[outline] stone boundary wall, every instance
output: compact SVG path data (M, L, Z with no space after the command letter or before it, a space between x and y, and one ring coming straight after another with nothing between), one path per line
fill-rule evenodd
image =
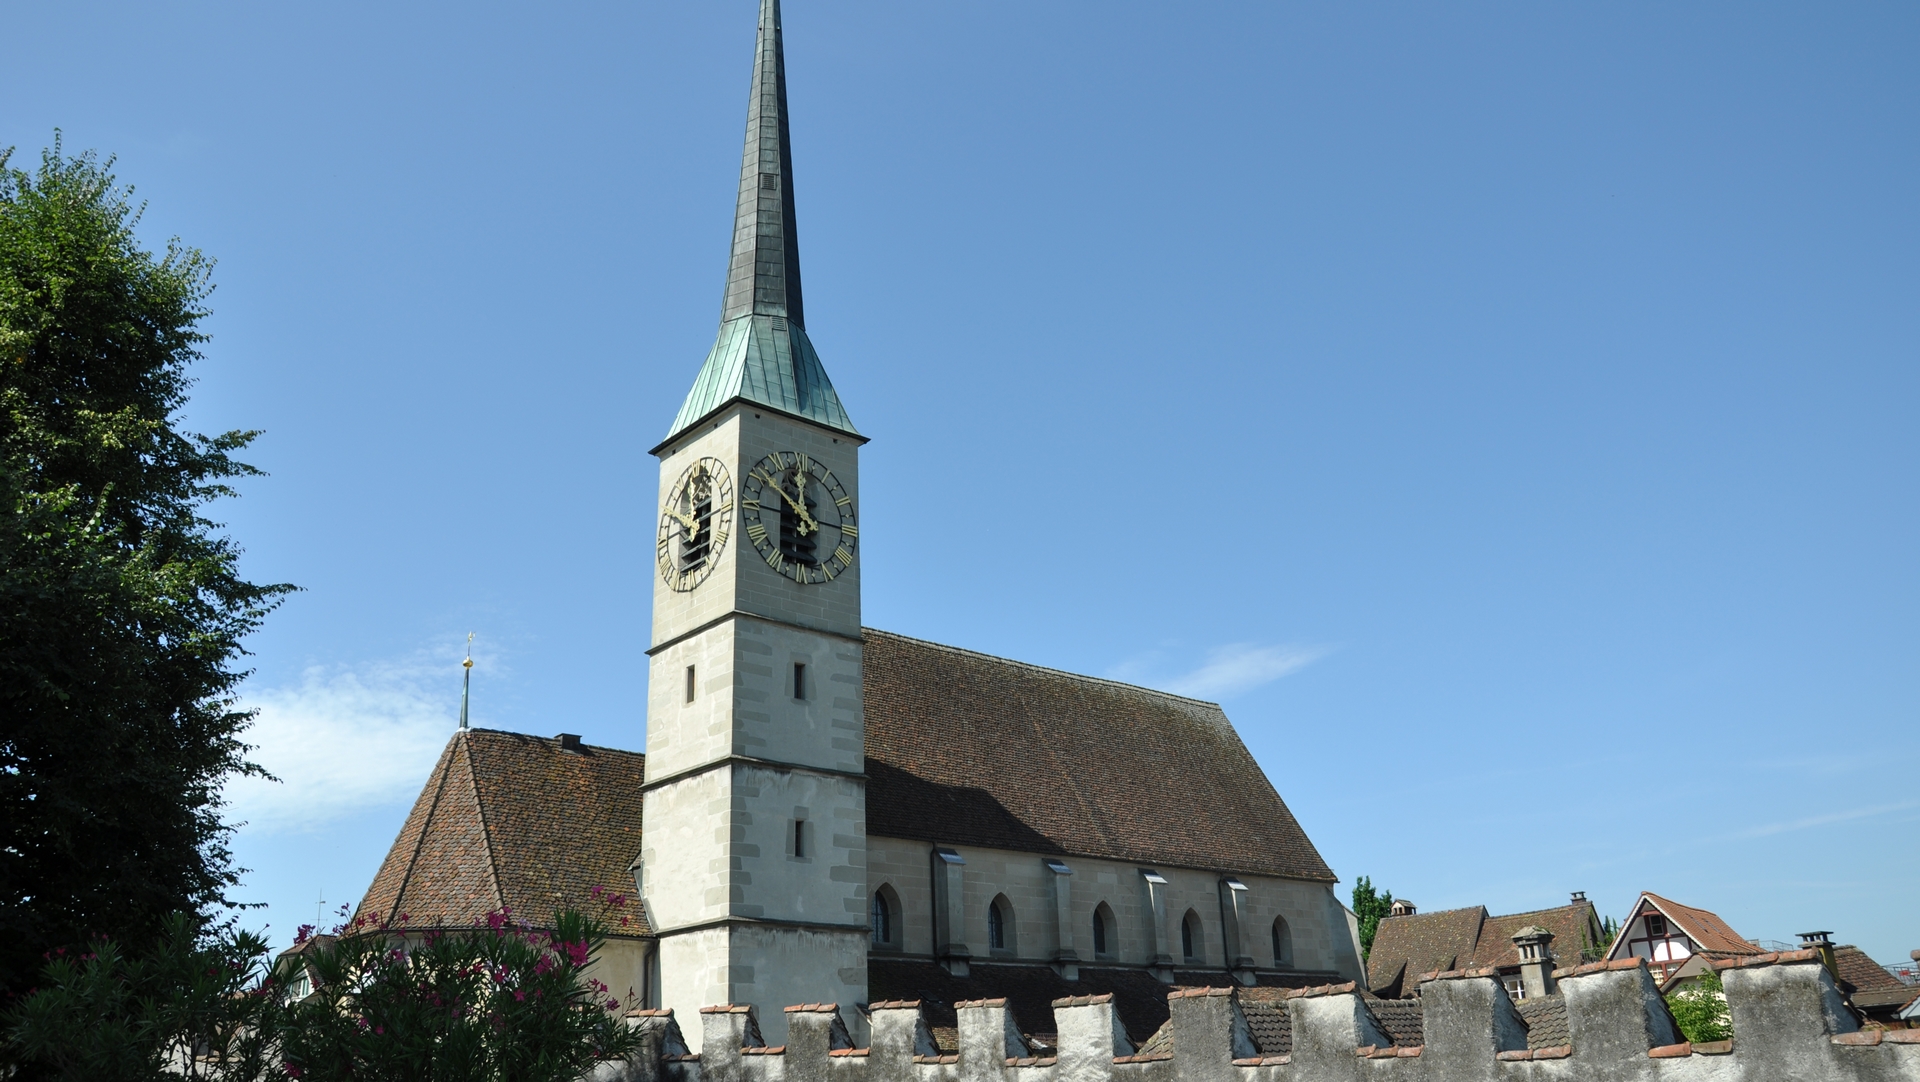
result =
M1637 959L1560 971L1571 1044L1528 1051L1525 1026L1499 981L1488 970L1428 974L1421 987L1425 1028L1420 1045L1395 1046L1352 983L1304 990L1289 995L1293 1052L1286 1056L1258 1056L1234 989L1181 989L1168 993L1174 1053L1141 1056L1127 1039L1109 995L1056 1000L1057 1051L1038 1056L1024 1043L1002 998L958 1003L958 1054L939 1054L917 1002L872 1003L870 1047L853 1048L837 1008L829 1003L786 1007L789 1035L785 1046L765 1047L753 1006L713 1006L700 1011L704 1054L688 1054L671 1011L632 1011L628 1022L648 1035L644 1053L633 1061L601 1063L593 1082L1564 1082L1920 1082L1920 1030L1862 1031L1813 952L1794 952L1725 965L1722 973L1733 1019L1734 1040L1694 1046L1683 1042L1644 962Z

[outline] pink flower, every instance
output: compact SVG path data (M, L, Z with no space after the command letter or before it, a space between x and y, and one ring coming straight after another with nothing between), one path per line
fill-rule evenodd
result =
M523 990L514 990L514 998L519 1002L524 1002L526 998L526 992Z
M605 886L596 885L590 888L590 897L599 898L606 890Z
M618 999L610 998L606 1002L606 1009L610 1011L616 1010L620 1006L620 1002Z

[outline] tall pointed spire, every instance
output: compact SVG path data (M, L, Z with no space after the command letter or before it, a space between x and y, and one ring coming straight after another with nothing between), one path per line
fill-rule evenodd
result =
M791 323L805 327L795 219L791 156L779 0L762 0L738 196L732 252L723 304L722 322L750 313L786 317Z
M799 258L779 0L762 0L731 251L718 336L666 439L670 439L735 399L743 399L853 435L859 436L834 390L805 331Z

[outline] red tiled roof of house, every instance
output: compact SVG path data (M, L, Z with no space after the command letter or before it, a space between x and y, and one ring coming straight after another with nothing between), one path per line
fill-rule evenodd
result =
M1216 704L1059 671L868 629L864 649L869 834L878 836L1332 881L1335 877Z
M1694 942L1700 951L1716 955L1753 955L1765 952L1732 930L1723 919L1713 912L1683 905L1649 892L1642 892L1641 899L1650 902ZM1637 903L1633 912L1638 912L1641 907Z
M1582 950L1596 945L1604 949L1597 914L1590 901L1580 901L1570 905L1509 915L1491 916L1482 906L1382 918L1368 960L1368 987L1376 995L1412 995L1422 973L1462 968L1517 967L1520 959L1510 937L1527 926L1539 926L1555 934L1549 949L1564 964L1579 964Z
M457 731L447 745L360 906L361 914L407 915L410 928L473 926L495 909L510 908L516 917L539 925L559 908L570 907L598 915L602 907L590 894L595 885L632 898L630 864L640 852L644 755L589 745L563 750L558 740L482 729ZM609 914L615 935L650 935L636 899Z
M1584 902L1524 913L1489 917L1482 928L1474 954L1474 966L1514 967L1520 964L1518 952L1511 939L1514 934L1529 926L1543 927L1555 936L1548 948L1563 965L1573 965L1581 962L1583 949L1605 950L1610 944L1602 938L1597 913L1591 902Z
M1380 921L1368 960L1368 986L1377 994L1412 994L1420 973L1449 970L1472 959L1487 912L1483 905L1457 909L1386 917Z
M1901 981L1856 946L1844 945L1834 947L1835 968L1845 991L1850 994L1892 992L1908 989Z

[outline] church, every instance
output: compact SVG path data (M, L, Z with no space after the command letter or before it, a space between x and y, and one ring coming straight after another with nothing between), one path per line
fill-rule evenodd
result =
M469 928L500 907L536 924L562 906L599 912L610 893L624 896L596 975L635 1006L672 1008L697 1051L702 1006L755 1004L769 1045L785 1041L785 1005L834 1002L860 1041L869 1003L919 999L939 1031L958 1001L1005 996L1021 1027L1049 1026L1052 998L1112 992L1131 1039L1142 1043L1166 1021L1168 986L1237 984L1250 992L1364 979L1353 919L1334 893L1336 878L1217 705L862 627L859 434L806 331L778 0L762 0L735 224L717 337L656 455L660 464L645 753L587 745L568 733L550 737L461 728L448 743L360 906L362 914L407 915L409 930Z

